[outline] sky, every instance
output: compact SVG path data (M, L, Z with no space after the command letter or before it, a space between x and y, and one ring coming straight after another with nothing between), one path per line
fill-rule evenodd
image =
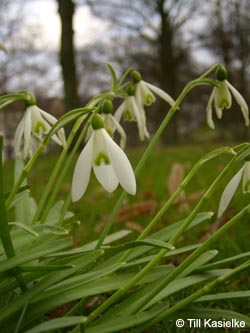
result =
M42 35L42 41L41 45L44 44L51 49L58 49L59 45L60 37L60 21L59 16L57 10L57 2L54 0L31 0L24 5L28 7L28 14L25 19L26 25L37 25L41 27ZM106 27L106 23L91 14L90 9L86 6L77 6L74 18L75 42L76 47L80 47L88 44L94 41L100 37L100 35L104 33ZM24 13L27 12L25 7L24 9L23 7Z

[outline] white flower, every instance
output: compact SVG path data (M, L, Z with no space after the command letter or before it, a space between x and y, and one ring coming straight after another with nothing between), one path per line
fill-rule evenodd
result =
M242 168L237 172L229 182L224 190L222 194L218 211L218 217L221 217L224 212L227 208L232 199L232 198L236 191L238 187L241 180L242 178L242 187L243 193L250 193L250 161L246 161Z
M104 114L103 113L102 118L104 122L104 127L106 130L111 136L112 137L116 130L119 134L121 139L120 141L120 145L121 149L124 149L126 144L126 134L123 128L122 127L112 114Z
M27 107L23 117L17 127L14 139L14 144L15 152L18 157L22 155L24 159L28 157L32 156L33 151L33 147L35 143L35 139L42 140L43 135L46 135L50 130L53 125L57 122L56 118L42 110L35 105ZM59 129L57 133L52 136L52 139L59 145L66 146L65 134L63 129Z
M231 94L233 95L236 101L240 107L245 121L245 125L249 127L249 111L246 102L242 96L226 79L222 81L218 81L219 87L214 87L210 97L208 103L206 110L206 119L208 124L210 128L215 129L214 123L212 117L212 108L214 103L214 105L217 117L221 120L223 108L229 109L232 103L232 99Z
M93 131L87 144L86 144L79 157L76 164L73 176L72 187L72 201L74 202L80 199L85 192L89 182L92 166L96 177L103 187L109 192L113 192L117 187L119 182L126 192L134 195L136 191L136 183L133 170L127 157L120 147L114 142L104 128L100 128Z
M123 103L120 105L115 114L114 117L117 121L118 122L120 122L122 115L127 120L134 121L138 122L137 123L140 140L144 141L144 138L149 138L149 134L146 125L146 120L145 111L142 105L137 103L135 96L130 95L132 96L127 96Z
M169 96L166 92L159 88L149 83L142 80L135 84L136 88L136 92L135 96L138 104L141 105L150 105L155 101L155 97L154 94L158 95L158 96L164 100L169 104L173 106L175 102L170 95Z
M122 127L116 119L110 114L102 114L100 115L103 121L104 127L112 138L116 130L119 134L121 138L120 141L120 145L121 149L124 149L126 145L126 134ZM91 136L94 130L93 129L91 125L89 125L85 139L85 142L87 142Z

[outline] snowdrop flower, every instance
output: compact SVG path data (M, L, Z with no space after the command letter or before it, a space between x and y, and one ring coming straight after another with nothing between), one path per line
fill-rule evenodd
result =
M222 194L218 211L218 217L221 217L224 212L227 208L232 199L232 198L236 191L239 185L241 180L242 180L242 187L243 193L250 193L250 161L246 161L242 168L237 172L229 182L224 190Z
M223 108L230 109L232 102L232 94L240 108L245 121L245 125L249 127L249 110L245 100L239 92L226 80L227 74L224 68L218 68L217 73L218 87L214 87L210 96L206 110L206 116L207 122L210 128L214 129L215 127L212 117L212 108L214 104L215 111L218 119L221 119L222 115Z
M116 112L114 116L117 122L121 122L120 121L122 117L123 116L125 120L134 121L138 122L137 123L140 140L142 141L146 138L149 138L149 133L146 126L146 118L145 111L143 107L143 105L139 104L138 103L135 96L135 89L133 85L128 86L128 95L125 99L124 101L119 107Z
M131 75L134 82L135 83L136 93L135 95L137 102L138 105L145 105L149 106L150 105L155 101L155 97L154 94L158 95L161 98L165 101L171 106L173 106L175 102L170 95L169 96L166 92L159 88L147 82L142 80L141 77L140 73L136 71L133 71Z
M113 136L116 130L119 134L121 139L120 140L120 145L121 149L124 149L126 144L126 134L124 130L117 120L116 120L112 114L113 106L112 102L110 100L106 100L103 104L101 108L102 114L100 114L101 117L103 121L104 127L110 136L113 137ZM85 139L86 143L89 139L94 130L93 129L93 128L90 123L87 132Z
M75 167L73 176L72 187L72 201L74 202L80 199L85 192L90 178L91 169L93 168L96 178L105 189L109 192L113 192L117 187L119 182L126 192L134 195L136 191L136 183L133 170L127 157L120 147L114 142L103 126L104 126L102 118L98 115L94 115L92 118L92 123L93 131L89 139L89 140L80 154Z
M30 105L32 106L28 106L16 130L14 140L14 147L16 155L20 157L21 155L25 159L32 156L34 145L37 139L41 141L43 136L47 134L50 130L53 125L57 122L56 118L42 110L35 105ZM60 129L57 133L52 136L52 139L59 145L66 146L66 142L64 130Z
M101 111L102 109L103 114L101 115L104 123L104 127L111 137L113 137L114 132L117 131L119 134L121 138L120 142L120 146L123 150L125 148L126 142L126 134L122 127L117 120L113 117L112 113L113 109L113 105L111 101L106 99L102 106Z

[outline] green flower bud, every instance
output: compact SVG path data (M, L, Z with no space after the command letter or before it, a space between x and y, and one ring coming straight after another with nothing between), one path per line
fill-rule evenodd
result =
M131 76L134 83L136 83L140 82L142 78L140 73L139 72L134 70L133 72L132 70Z
M130 83L127 88L127 92L128 96L134 96L135 94L135 90L136 90L134 85L131 83Z
M103 113L108 114L112 113L113 109L113 104L111 100L107 99L107 101L106 99L102 105L102 108L101 109Z
M103 128L104 128L104 124L103 120L98 114L94 114L91 119L92 128L95 130L97 130Z
M226 80L228 75L227 76L227 72L225 68L221 66L217 69L216 74L216 78L218 81L222 81Z

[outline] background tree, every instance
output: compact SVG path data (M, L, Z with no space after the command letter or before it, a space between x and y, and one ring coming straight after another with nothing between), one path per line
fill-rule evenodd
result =
M74 40L73 19L75 10L75 3L71 0L58 0L58 10L61 22L61 34L60 57L60 61L62 69L63 80L64 84L65 106L65 111L75 108L79 107L78 84L76 69L75 59Z
M205 34L201 36L207 48L211 50L217 59L216 60L223 63L228 70L229 74L229 78L241 92L249 104L250 102L249 91L250 77L249 79L250 57L250 2L246 0L239 1L235 0L217 0L211 8L209 19L210 19L210 27ZM232 138L241 138L241 139L249 137L249 130L242 126L242 118L240 113L235 110L231 112L225 112L224 122L226 121L230 130Z
M185 30L187 25L200 10L199 1L193 0L187 2L183 0L141 0L130 2L107 0L101 2L94 0L88 2L94 14L110 22L112 31L112 38L115 39L115 35L119 36L118 44L116 44L116 49L120 49L121 41L126 41L128 45L126 55L123 59L127 65L127 58L130 57L132 65L142 72L143 76L154 81L175 98L184 80L188 79L191 69L189 52L191 45ZM164 136L167 142L178 142L178 118L177 116L168 129ZM155 112L152 120L157 127L165 114L166 105L156 105L159 112Z

